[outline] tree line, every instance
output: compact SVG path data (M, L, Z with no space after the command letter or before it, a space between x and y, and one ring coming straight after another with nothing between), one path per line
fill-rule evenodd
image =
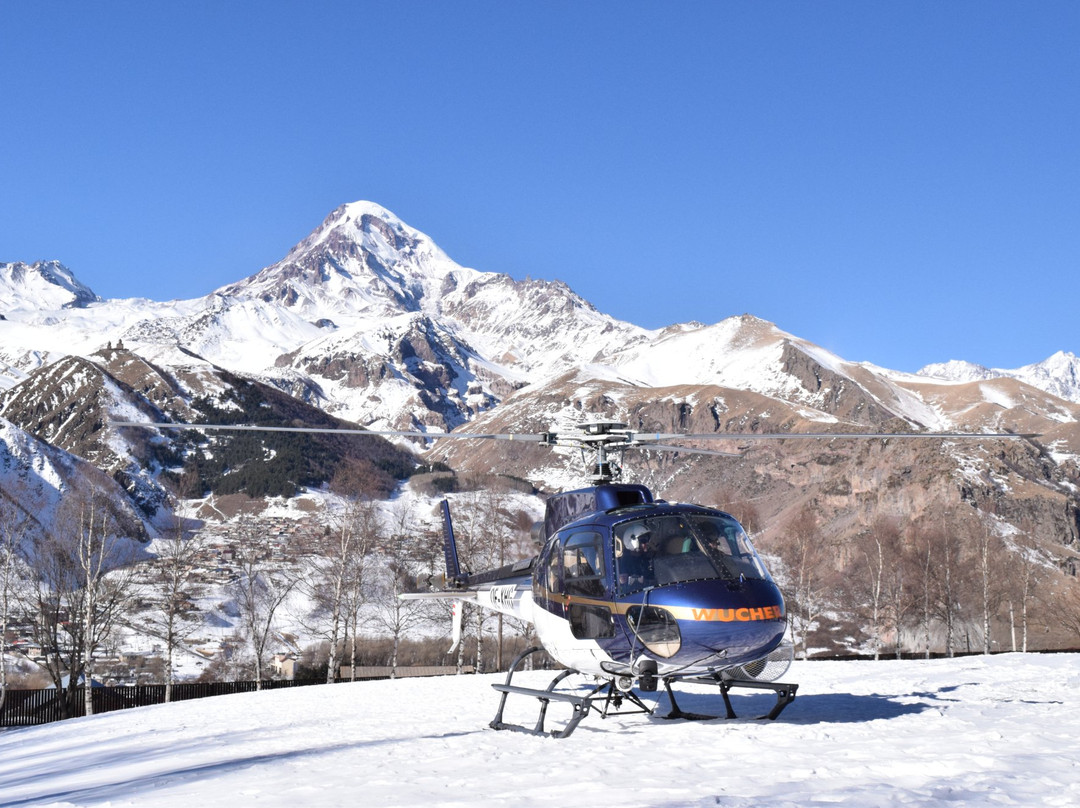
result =
M450 618L447 604L401 600L397 594L414 588L442 564L441 535L406 504L393 505L373 499L352 499L321 514L324 529L307 541L303 553L286 552L257 517L241 516L232 527L231 580L215 589L217 604L233 621L233 631L203 670L202 681L269 680L274 653L294 648L302 675L317 675L328 681L353 678L361 665L407 666L432 663L433 648L442 648L436 663L486 670L500 665L504 647L520 651L528 627L497 623L477 611L466 615L466 643L448 660L446 636ZM205 633L209 587L203 576L207 555L205 542L181 516L155 541L153 558L140 544L119 536L99 495L70 499L50 530L43 531L9 502L0 505L0 634L7 650L16 628L29 633L41 653L34 659L39 671L56 689L66 715L76 714L76 698L83 698L85 715L94 712L88 689L80 686L102 674L102 660L128 631L152 637L161 650L152 678L166 684L166 702L177 676L179 654L190 653L193 639ZM507 493L495 490L455 495L462 562L476 570L530 550L515 543L529 517L515 510ZM8 687L11 656L0 659L0 708ZM303 648L287 628L307 638Z
M779 558L778 578L786 600L796 653L802 657L845 651L830 635L842 634L847 649L874 656L942 653L950 656L959 651L1028 651L1038 631L1080 639L1080 589L1074 573L1059 568L1052 555L1034 539L1034 530L1015 529L987 512L964 507L939 513L932 519L903 523L898 519L880 519L845 538L832 535L819 524L815 511L809 505L790 518L774 539L758 548Z

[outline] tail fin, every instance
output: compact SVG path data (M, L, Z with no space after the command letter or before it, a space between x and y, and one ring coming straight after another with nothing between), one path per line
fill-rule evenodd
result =
M443 540L446 570L446 582L448 586L455 587L464 585L466 577L461 574L448 501L444 499L441 503L443 518Z

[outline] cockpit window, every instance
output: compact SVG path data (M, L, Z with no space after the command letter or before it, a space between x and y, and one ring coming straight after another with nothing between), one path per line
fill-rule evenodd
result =
M724 515L711 516L695 515L689 517L689 522L707 553L734 576L768 580L769 576L743 527L734 518Z
M716 579L735 580L742 578L768 579L767 574L745 532L736 520L725 515L673 515L645 518L624 523L615 528L615 550L619 592L623 594L654 586L686 581Z
M601 535L594 531L579 531L568 536L563 545L563 562L566 592L585 595L601 595L604 589L605 567L603 560L603 541Z

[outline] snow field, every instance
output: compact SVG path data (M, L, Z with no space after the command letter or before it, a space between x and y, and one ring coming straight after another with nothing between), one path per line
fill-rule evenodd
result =
M949 660L796 663L783 679L800 683L799 696L778 721L672 721L642 715L587 717L569 739L559 740L487 729L499 701L490 684L503 675L368 682L229 696L107 714L45 726L0 732L0 804L7 806L216 806L261 805L472 806L483 803L529 806L798 806L830 804L861 806L1080 805L1080 655L1009 655ZM718 694L694 686L679 690L684 710L722 710ZM772 694L735 695L735 709L746 716L768 709ZM532 700L510 700L505 718L531 725L537 712ZM545 686L551 672L520 673L520 681ZM557 727L567 708L551 705L548 726ZM645 701L667 712L667 696L652 694Z

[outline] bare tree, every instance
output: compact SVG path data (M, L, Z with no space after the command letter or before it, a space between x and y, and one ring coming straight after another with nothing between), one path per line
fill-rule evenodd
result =
M423 541L417 541L415 526L416 521L413 509L407 505L400 503L392 515L385 551L380 559L380 568L376 574L371 576L371 589L374 605L373 622L391 636L391 652L389 662L391 678L395 678L401 641L410 630L426 619L423 604L417 601L400 599L397 594L414 588L416 579L422 568L421 562Z
M255 519L243 516L237 527L239 542L237 559L241 575L231 588L240 614L241 634L251 650L257 690L261 688L270 643L276 631L278 611L297 585L297 577L284 566L273 563L274 545L270 537L260 530Z
M1056 590L1054 600L1058 618L1061 625L1080 639L1080 582L1075 575L1062 574L1060 582L1055 586Z
M954 513L945 513L936 529L928 531L928 537L935 547L935 560L927 570L930 585L931 609L934 615L941 623L945 632L945 654L950 657L954 655L961 625L964 619L967 604L974 587L970 574L972 569L968 526Z
M328 655L326 681L331 684L338 676L346 640L351 625L355 639L355 624L364 601L363 586L368 556L376 533L371 530L372 503L354 501L347 504L344 512L336 517L319 540L316 555L309 560L302 584L314 606L310 631L326 640ZM352 656L355 669L355 649Z
M853 593L858 599L869 623L874 660L880 659L883 632L894 624L891 620L890 606L895 607L895 601L891 600L890 588L897 584L892 578L893 571L899 567L900 531L893 520L878 519L870 529L859 533L854 539L851 585Z
M15 601L17 584L21 576L21 551L27 528L27 519L9 500L0 499L0 710L5 702L8 685L8 672L6 651L6 638Z
M82 497L73 496L59 515L54 530L27 552L26 561L32 576L25 602L34 619L35 638L46 651L41 666L45 668L62 698L61 709L65 717L72 716L80 678L85 680L84 696L86 713L93 714L92 689L94 655L111 635L128 608L133 594L132 573L133 548L129 540L119 536L105 496L97 489Z
M373 576L373 599L374 603L373 622L390 636L391 644L389 663L391 678L396 678L401 642L410 631L426 619L421 601L399 599L398 594L412 587L419 568L414 557L409 553L408 549L398 546L390 549L381 561L382 567L378 575Z
M911 578L916 582L915 593L918 605L915 611L918 616L917 627L922 630L924 656L929 660L931 652L931 635L934 599L933 594L934 589L933 566L935 562L935 542L927 531L915 529L910 544L904 566L912 571Z
M351 507L353 529L359 540L358 551L343 591L342 611L344 616L343 629L349 655L350 680L355 682L358 662L358 637L364 608L369 598L370 581L373 577L371 555L385 540L385 533L376 503L371 500L360 500Z
M832 548L825 541L812 508L807 505L788 524L785 540L777 548L785 571L783 591L792 628L792 638L797 650L801 647L801 656L806 659L809 655L809 633L825 609L827 593L830 589L835 568Z
M520 521L512 510L510 498L505 491L493 487L477 493L474 498L474 504L480 537L478 541L473 542L474 550L479 556L476 563L489 567L500 567L530 554L520 548L520 536L517 529ZM496 643L495 660L496 670L502 670L504 666L503 654L505 621L503 613L495 613L494 618L496 623L495 636ZM478 660L478 671L483 668Z
M1007 572L1005 568L1004 557L1005 549L1000 537L994 533L990 522L984 521L982 528L975 536L980 588L982 617L983 654L991 653L993 641L992 636L992 623L1007 595Z
M1032 531L1026 531L1019 537L1010 560L1010 574L1004 576L1008 584L1008 603L1012 650L1027 652L1028 648L1029 620L1029 609L1039 583L1044 579L1050 566L1043 556ZM1015 632L1016 617L1014 610L1018 600L1020 607L1021 643L1018 650Z
M92 689L95 653L112 633L118 622L129 609L133 591L132 565L134 557L130 543L117 535L117 526L108 509L106 497L96 492L80 503L75 537L77 550L78 570L84 586L83 609L83 642L85 715L93 714Z
M79 679L82 673L81 620L68 618L83 614L80 599L81 588L79 584L70 548L53 537L46 536L27 549L25 558L29 572L25 588L20 592L23 612L31 618L33 638L41 650L41 656L36 661L47 673L58 693L61 716L66 718L76 714L75 698ZM69 670L71 675L64 679Z
M184 526L182 516L177 515L158 543L158 553L154 568L153 585L156 608L148 614L149 630L162 639L165 647L165 702L171 701L175 674L175 654L195 629L203 624L192 613L192 601L203 589L195 580L201 545Z
M907 624L908 616L915 607L916 603L914 588L910 582L914 579L910 575L909 551L905 541L905 534L892 522L897 531L887 530L884 535L887 556L889 560L884 577L885 602L888 615L888 622L894 633L894 652L897 659L901 658L903 650L903 630Z

